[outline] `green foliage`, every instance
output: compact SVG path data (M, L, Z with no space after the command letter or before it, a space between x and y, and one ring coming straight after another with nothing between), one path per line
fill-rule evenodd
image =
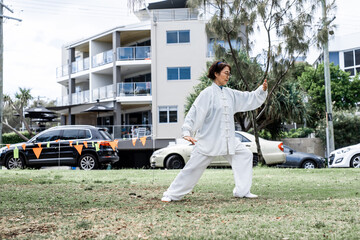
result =
M3 143L6 144L13 144L23 142L25 141L19 136L16 133L12 132L10 133L5 133L2 135ZM22 134L29 139L31 138L30 134L26 131L27 132L21 132L21 134Z
M288 131L282 131L280 135L282 139L283 138L304 138L308 136L310 134L315 132L316 131L312 128L309 128L305 127L303 128L291 129Z
M333 121L334 133L335 149L341 148L347 146L357 144L359 143L360 135L360 116L355 114L355 110L339 110L333 112ZM324 118L317 126L317 136L321 138L324 143L326 143L326 122Z
M304 128L290 129L289 131L285 131L281 129L280 129L274 134L266 129L261 130L259 134L262 138L270 140L278 140L282 138L303 138L308 137L309 134L314 133L315 133L315 129L311 128L303 127Z
M325 118L326 107L324 77L324 65L322 64L317 67L319 68L307 67L305 68L305 72L298 78L304 91L308 93L308 105L310 118L308 122L310 127L315 127L318 121ZM349 73L342 71L339 66L330 65L331 87L331 97L334 108L345 110L355 106L356 102L360 102L360 80L358 75L354 79L350 79Z

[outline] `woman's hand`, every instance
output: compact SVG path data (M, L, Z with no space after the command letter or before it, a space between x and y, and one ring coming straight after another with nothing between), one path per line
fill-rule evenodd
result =
M266 78L263 83L263 90L266 91L268 87L267 80Z
M191 142L194 146L195 142L197 142L197 140L189 136L182 137L184 138L184 139L190 142Z

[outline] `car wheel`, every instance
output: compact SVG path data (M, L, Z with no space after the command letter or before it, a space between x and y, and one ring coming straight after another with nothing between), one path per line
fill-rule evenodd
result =
M13 156L9 156L6 161L5 165L7 169L11 170L12 169L23 169L25 166L23 157L20 155L19 154L19 158L14 158Z
M311 160L305 160L302 165L302 168L307 169L312 169L316 168L316 164Z
M350 162L350 167L355 168L360 168L360 154L357 154L353 156Z
M173 154L175 155L170 155L167 159L166 164L166 168L169 169L181 169L185 166L183 158L179 155Z
M82 155L79 160L79 166L81 170L92 170L97 168L98 166L97 160L95 156L91 154L84 154L86 155Z
M253 167L257 166L258 164L258 155L257 154L253 154Z

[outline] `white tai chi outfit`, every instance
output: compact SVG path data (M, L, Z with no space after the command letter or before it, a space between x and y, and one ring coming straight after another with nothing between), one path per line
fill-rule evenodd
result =
M235 136L234 115L237 112L243 112L256 109L264 103L268 91L264 91L262 84L257 90L250 92L243 92L224 87L221 88L214 83L202 91L196 99L186 117L182 129L182 136L192 136L196 133L197 142L186 165L177 176L163 196L175 200L180 200L186 194L192 190L200 178L203 172L216 156L224 156L229 162L233 171L235 182L235 187L232 194L236 197L243 197L250 192L252 181L252 152L245 147Z

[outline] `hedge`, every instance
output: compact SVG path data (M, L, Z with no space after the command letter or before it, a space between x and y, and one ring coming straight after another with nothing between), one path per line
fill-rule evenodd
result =
M23 142L25 142L25 140L23 139L15 133L13 132L9 133L4 133L2 136L3 144L13 144ZM26 130L25 132L21 132L21 134L22 134L29 139L30 139L30 135Z

